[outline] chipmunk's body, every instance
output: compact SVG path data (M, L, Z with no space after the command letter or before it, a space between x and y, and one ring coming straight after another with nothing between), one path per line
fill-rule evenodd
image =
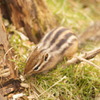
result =
M42 72L47 71L55 67L58 62L62 60L66 55L66 57L70 57L77 51L78 45L78 41L76 36L69 30L63 27L59 27L54 29L53 30L45 35L41 41L36 47L33 51L28 59L25 69L24 74L33 74Z

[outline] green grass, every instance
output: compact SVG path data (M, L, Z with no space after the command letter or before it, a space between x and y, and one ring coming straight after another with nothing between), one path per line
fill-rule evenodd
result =
M30 51L30 49L32 45L33 44L29 44L29 40L22 40L20 35L18 33L17 35L16 29L11 30L13 29L9 29L13 27L8 28L10 27L7 28L8 32L13 33L9 40L10 44L13 48L12 51L13 49L15 57L13 58L16 58L11 61L15 62L16 65L21 73L23 72L23 69L25 65L25 62L27 58Z
M52 71L51 71L45 75L44 74L32 76L31 79L32 81L30 83L34 84L35 87L36 85L36 89L42 93L42 92L46 90L58 81L64 76L66 76L66 79L65 79L60 82L55 86L48 91L39 98L41 100L54 100L60 96L58 95L62 95L65 99L66 100L93 100L91 99L95 97L95 94L98 94L100 91L100 73L99 75L100 71L99 70L94 68L93 66L87 65L86 64L82 65L81 64L79 65L68 66L68 67L64 69L65 68L61 68L61 64L60 66L58 65L57 69L56 69ZM41 88L42 86L42 90L41 92ZM30 79L27 81L28 82ZM33 76L33 80L32 79Z
M54 14L58 19L58 20L60 24L61 25L71 28L77 33L79 33L83 31L84 31L85 28L89 25L95 20L95 21L100 19L100 17L97 16L100 16L100 13L96 13L99 12L99 9L92 5L92 4L89 6L90 8L87 7L87 8L82 7L84 6L82 2L81 4L81 0L79 3L79 0L75 0L75 2L72 0L46 0L48 4L49 8Z
M65 66L66 68L61 67L65 61L57 65L57 68L52 70L45 74L41 74L32 76L31 77L27 77L27 79L28 80L24 81L30 85L30 88L27 90L26 88L25 93L28 95L34 95L35 99L37 97L36 93L36 89L40 95L43 91L45 91L65 76L67 78L61 81L45 93L38 98L40 100L93 100L93 99L96 95L100 94L100 70L97 69L93 66L88 65L90 64L83 63L75 65ZM100 19L98 11L95 11L96 7L92 5L87 7L87 9L83 7L83 4L79 1L81 0L76 0L74 3L74 0L46 0L49 8L53 14L54 14L58 21L60 25L62 25L71 28L78 34L82 33L87 27L89 25L94 21ZM20 36L13 30L14 34L10 37L10 43L15 53L15 60L13 60L21 73L23 72L23 69L25 65L25 62L31 50L32 44L28 43L28 40L22 40ZM78 51L84 52L82 51L87 51L91 50L100 46L100 43L97 44L92 42L87 42L87 44L81 47L82 48ZM95 64L100 65L100 55L99 55L92 60ZM8 31L11 32L12 30L8 28ZM61 98L63 99L58 99ZM35 90L34 88L35 86Z

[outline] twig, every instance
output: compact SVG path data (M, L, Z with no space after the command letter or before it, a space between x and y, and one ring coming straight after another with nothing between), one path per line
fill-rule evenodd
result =
M96 55L100 53L100 47L98 48L83 54L77 57L73 57L70 61L69 59L66 64L63 65L66 66L73 64L78 63L79 63L84 59L87 59L87 60L90 59L94 58ZM98 67L94 65L94 66L98 68ZM81 58L82 58L82 59L78 59ZM90 63L90 62L89 61L89 63ZM93 65L93 64L92 63L92 65ZM85 60L85 61L86 61L86 60Z
M6 59L6 55L14 48L12 47L9 49L8 50L5 54L4 57L4 62Z
M99 69L100 69L100 66L97 65L92 62L85 59L81 57L76 57L81 61L83 61Z
M45 91L38 96L39 98L41 96L52 88L60 82L65 79L66 79L66 76L65 76L58 81Z

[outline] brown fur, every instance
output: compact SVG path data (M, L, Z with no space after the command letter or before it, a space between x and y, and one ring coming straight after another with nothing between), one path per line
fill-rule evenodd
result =
M62 60L65 56L68 58L72 56L76 53L78 46L78 41L76 37L71 31L67 29L62 27L59 27L57 28L53 31L47 34L40 43L39 45L38 43L37 47L39 47L34 50L33 51L30 56L27 62L24 72L24 74L34 74L39 73L50 70L51 69L55 67L58 62ZM54 35L49 37L49 35L51 35L51 33ZM48 55L47 57L45 56ZM60 32L62 33L59 33Z

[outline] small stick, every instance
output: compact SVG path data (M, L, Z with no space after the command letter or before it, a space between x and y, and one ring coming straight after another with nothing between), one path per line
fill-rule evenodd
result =
M45 91L38 96L39 98L41 96L52 88L60 82L65 79L66 79L66 76L65 76L58 81Z
M98 54L100 54L100 47L98 48L93 50L86 53L79 55L81 56L74 57L70 60L66 61L68 62L63 65L64 66L68 66L72 64L80 63L84 58L85 60L84 61L86 61L86 58L88 61L88 59L92 59L93 58ZM93 65L98 68L98 67L93 64L91 65ZM79 59L80 58L81 58L83 59Z
M87 63L99 69L100 69L100 66L97 65L92 62L89 61L81 57L77 57L78 59Z
M5 54L4 57L4 62L6 59L6 55L14 48L12 47L9 49L8 50Z

